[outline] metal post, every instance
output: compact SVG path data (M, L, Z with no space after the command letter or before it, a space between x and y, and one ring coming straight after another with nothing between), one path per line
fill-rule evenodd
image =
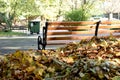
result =
M48 23L47 21L44 28L43 26L43 49L45 49L47 42L47 31L48 27Z
M98 21L96 24L95 34L96 38L98 34L99 25L101 22L102 21Z

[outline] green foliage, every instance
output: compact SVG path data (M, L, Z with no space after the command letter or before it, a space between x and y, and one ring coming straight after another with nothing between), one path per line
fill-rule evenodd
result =
M65 15L65 19L68 21L84 21L89 19L94 12L93 12L95 7L95 3L98 1L92 0L86 0L86 2L85 3L81 3L81 4L79 8L76 8L66 14Z
M12 22L13 18L14 18L13 14L1 13L0 11L0 25L2 23L6 23L5 31L6 30L11 30Z
M40 14L40 12L37 5L36 4L35 0L12 0L4 1L6 0L2 1L4 0L0 0L0 5L4 5L0 7L0 11L1 10L0 12L5 12L12 14L14 14L15 17L18 18L21 16L27 17L32 15L36 15Z
M91 11L93 10L94 5L94 3L95 5L98 0L86 0L86 3L84 4L83 5L82 1L78 0L0 0L0 12L8 12L6 13L14 16L14 22L18 21L21 17L23 17L27 19L29 19L29 17L44 16L45 19L53 20L57 20L57 18L61 17L59 16L64 16L65 12L68 11L69 11L71 12L67 12L66 16L66 20L79 21L83 20L87 20L89 17L91 13L91 12L94 13L96 12L98 15L99 11L98 13L94 8L95 11ZM69 10L74 10L72 11ZM97 10L99 10L98 8Z
M87 13L86 14L86 10L82 9L76 9L78 10L74 10L70 12L69 12L65 15L65 19L68 21L83 21L88 20L88 19L90 16L89 12Z
M20 10L20 14L21 14L27 17L28 16L32 15L36 15L40 14L39 10L35 2L35 0L26 0L28 1L24 0L20 0L18 4L20 9L22 10ZM19 5L19 3L20 3L20 4ZM18 8L18 10L19 10L19 9Z
M2 0L0 0L0 12L3 12L5 7L6 7L6 3Z
M120 80L120 76L116 76L111 79L113 80Z
M35 0L0 0L0 14L1 12L0 17L0 25L2 23L6 23L5 29L8 30L10 30L13 22L19 21L19 20L21 16L26 18L27 20L29 16L39 15L40 13L40 12L37 5L36 4Z

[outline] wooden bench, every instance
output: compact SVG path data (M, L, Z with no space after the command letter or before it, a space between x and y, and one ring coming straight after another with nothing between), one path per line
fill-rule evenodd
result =
M119 35L120 29L120 21L102 21L104 22L98 21L82 21L78 22L46 22L45 27L43 27L43 34L42 36L38 36L38 49L46 49L46 45L54 45L50 47L54 47L56 48L55 44L56 45L65 45L71 42L76 41L80 41L82 39L90 39L94 36L109 36L111 32L112 33L116 33L115 37L116 36L118 37L120 34ZM99 27L99 31L98 29Z

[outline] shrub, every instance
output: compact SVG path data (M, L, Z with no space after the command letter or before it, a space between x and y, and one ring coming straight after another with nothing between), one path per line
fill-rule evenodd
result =
M84 9L80 8L80 9L73 10L71 11L66 13L65 16L65 20L68 21L83 21L88 20L88 19L90 16L90 12Z

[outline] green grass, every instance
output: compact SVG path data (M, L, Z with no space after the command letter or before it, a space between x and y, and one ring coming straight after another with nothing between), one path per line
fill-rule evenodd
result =
M11 36L23 36L28 35L26 33L16 32L9 31L5 32L4 31L0 31L0 37L8 36L6 37Z

